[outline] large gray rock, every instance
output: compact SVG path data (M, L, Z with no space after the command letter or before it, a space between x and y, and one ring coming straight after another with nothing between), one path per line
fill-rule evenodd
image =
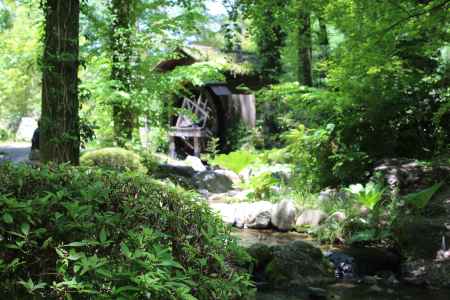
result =
M275 205L272 210L271 219L272 224L278 229L282 231L287 231L291 230L294 226L296 221L296 209L295 205L293 201L288 199L285 199Z
M239 228L245 228L248 223L252 213L252 203L244 202L240 203L238 203L234 204L235 209L236 213L236 221L235 226Z
M219 214L221 218L224 223L230 225L234 225L236 222L236 206L232 204L220 203L211 203L210 206L213 211Z
M249 217L246 224L248 228L259 229L264 229L270 227L272 208L273 210L273 204L267 201L261 201L259 202L252 203L250 212Z
M326 219L328 215L326 213L319 209L305 209L300 215L297 219L296 222L296 226L308 226L315 227L319 225Z
M211 193L224 193L229 191L232 189L233 183L227 176L209 170L203 172L197 173L194 177L194 182L198 189L203 189L207 190Z

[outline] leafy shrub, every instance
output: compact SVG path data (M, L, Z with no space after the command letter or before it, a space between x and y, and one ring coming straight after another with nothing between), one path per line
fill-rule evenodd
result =
M222 154L218 155L212 160L209 162L213 165L217 165L223 168L231 170L237 173L241 172L244 168L254 163L257 159L257 155L251 151L243 150L232 152L228 154Z
M337 94L323 90L302 86L295 82L282 83L284 84L273 85L260 91L257 95L257 108L258 122L262 124L265 143L267 148L285 146L283 134L288 131L297 127L302 124L309 128L316 128L325 122L329 123L337 120L340 111L335 108L337 103L346 101L340 98Z
M256 130L251 128L241 120L237 120L228 125L225 131L224 136L225 136L223 148L225 152L237 151L242 148L251 149L255 148L258 144L258 134Z
M11 136L10 134L7 130L3 129L0 128L0 141L4 141L8 140Z
M291 130L287 136L289 144L287 147L287 151L290 155L292 162L296 165L298 177L298 185L312 190L318 189L331 183L332 181L332 166L330 161L328 158L331 154L331 146L330 141L331 135L335 127L331 124L324 129L308 129L301 125L296 129Z
M273 187L280 184L280 180L276 178L269 172L264 172L256 176L251 177L248 186L252 191L250 196L257 200L267 200L271 198L274 192Z
M102 149L90 151L84 154L80 159L80 164L84 166L97 166L105 169L121 171L135 171L146 172L146 168L142 165L140 156L133 152L125 149L119 148L104 148Z
M350 100L339 93L313 88L301 86L297 83L283 83L285 84L274 85L262 90L258 95L259 122L262 123L266 147L287 147L286 153L298 167L299 181L299 186L314 190L324 187L341 183L347 184L364 179L366 170L370 160L355 135L361 130L354 127L359 125L354 117L355 113L354 108Z
M141 162L144 167L145 167L149 174L153 174L158 168L159 164L158 162L158 158L151 152L147 151L143 150L145 151L140 151L139 154L141 158Z
M0 168L0 268L0 295L2 299L189 299L245 299L252 291L248 273L239 272L229 261L243 262L247 258L231 238L226 228L204 203L194 200L191 194L172 187L168 187L141 174L119 173L100 169L78 168L63 166L54 169L46 167L35 169L31 167L2 164Z
M354 184L349 186L346 190L351 193L358 203L360 203L372 211L378 203L382 200L385 189L379 185L372 182L368 182L364 187L362 184Z

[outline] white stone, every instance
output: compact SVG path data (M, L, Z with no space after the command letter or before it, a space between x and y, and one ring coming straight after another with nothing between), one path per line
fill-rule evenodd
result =
M234 204L236 221L235 226L239 228L243 228L247 226L248 225L248 221L251 217L252 212L251 211L251 203L245 202L241 202L243 203L238 203Z
M297 219L296 222L296 226L302 226L306 225L316 227L314 226L318 226L321 223L327 218L327 214L321 210L317 209L305 209L300 215Z
M271 221L273 225L277 228L282 231L288 231L292 229L295 224L296 218L296 208L294 203L291 199L286 199L274 205L271 216Z
M236 209L235 205L231 204L219 203L211 203L210 206L212 210L216 212L221 216L222 220L225 224L234 225L236 221Z
M187 156L185 160L184 159L185 164L191 167L197 172L203 172L207 170L207 169L199 158L194 156Z
M241 179L238 174L230 170L222 169L221 169L214 170L215 173L223 175L227 177L232 181L234 185L239 185L237 184L241 183Z
M270 226L272 210L273 208L273 204L267 201L260 201L258 202L252 203L251 208L248 219L246 223L248 228L260 229L264 229Z

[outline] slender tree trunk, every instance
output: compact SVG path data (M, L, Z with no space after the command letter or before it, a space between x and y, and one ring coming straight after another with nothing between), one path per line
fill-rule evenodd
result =
M328 59L330 50L329 40L328 36L327 27L325 21L322 17L318 17L319 25L319 43L321 50L321 58L324 59Z
M79 0L45 0L44 4L45 24L42 88L42 113L40 125L40 143L41 161L46 162L64 163L68 162L77 165L79 161L79 152L80 142L78 109L79 111L78 88L79 44L79 17L80 7Z
M322 17L318 16L319 26L319 31L318 35L320 50L320 58L318 58L322 61L326 61L329 58L330 48L328 35L327 28L325 21ZM319 81L319 85L325 84L324 83L325 78L326 80L326 70L323 68L321 68L318 73Z
M131 0L112 0L111 9L113 15L113 19L111 37L112 59L112 69L111 78L115 83L115 89L126 95L130 95L131 89L132 74L131 70L132 48L131 41L133 21L132 10L133 4ZM113 111L114 133L116 142L119 146L123 146L126 142L131 140L134 127L135 127L135 114L132 108L132 103L130 97L124 97L119 95L122 93L117 93L117 99L114 99L112 107Z
M299 62L298 79L299 83L308 86L313 86L312 60L312 45L311 22L311 16L310 12L303 9L301 9L299 16L299 35L298 33L299 41L299 50L298 52Z

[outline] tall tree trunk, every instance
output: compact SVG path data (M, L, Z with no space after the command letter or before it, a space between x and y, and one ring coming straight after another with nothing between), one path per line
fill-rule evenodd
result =
M320 59L321 61L325 61L329 58L330 48L328 35L327 28L324 18L320 16L318 17L319 25L319 30L318 35L320 50ZM327 74L325 69L323 68L322 67L318 73L318 77L320 78L319 85L323 84Z
M111 38L112 62L112 69L111 78L115 83L115 89L124 93L117 93L117 99L114 99L112 107L113 109L114 134L116 143L121 146L132 139L132 135L135 124L135 114L132 108L132 98L120 96L121 94L130 95L131 89L132 74L131 70L132 48L131 41L133 21L132 9L133 5L133 1L127 0L112 0L111 7L111 11L113 15Z
M299 32L298 36L299 40L299 49L298 54L299 62L298 79L299 83L308 86L313 86L312 60L312 45L311 22L311 13L308 11L301 8L299 16Z
M319 43L321 50L321 58L324 59L328 59L329 55L330 48L328 35L327 28L325 21L322 17L318 17L319 25Z
M45 26L42 85L42 113L40 125L40 143L41 161L48 162L63 163L68 162L77 165L79 161L79 152L80 142L78 109L79 111L78 88L79 44L79 17L80 7L79 0L45 0L44 4Z

